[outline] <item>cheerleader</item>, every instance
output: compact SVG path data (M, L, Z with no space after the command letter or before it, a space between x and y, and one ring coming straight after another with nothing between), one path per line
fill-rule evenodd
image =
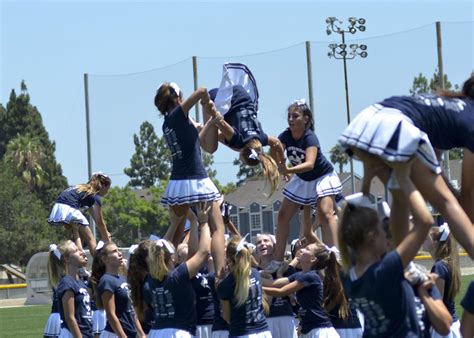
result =
M211 98L214 102L215 108L209 105L205 111L205 118L206 123L200 134L201 144L204 150L212 154L217 150L219 142L240 153L240 161L249 166L261 165L264 175L271 186L272 192L278 187L279 178L278 168L274 158L282 160L283 154L278 139L265 133L257 117L259 96L255 79L250 71L245 65L237 63L226 63L223 67L223 74L220 87L210 91ZM263 151L263 146L271 146L271 157Z
M57 288L57 283L53 285L51 283L52 281L50 280L50 285L52 289L52 302L51 311L47 321L45 325L44 332L43 334L44 338L58 338L61 330L61 321L59 311L58 298L56 290Z
M447 337L454 338L461 337L460 328L460 322L456 313L455 300L456 295L459 293L461 278L458 253L456 242L450 232L449 226L445 223L439 227L433 227L430 231L429 235L431 242L430 252L435 262L430 272L438 275L436 282L437 287L440 292L442 299L452 318L451 331L449 335L441 335L434 331L432 337Z
M393 175L397 179L400 189L405 196L405 201L412 213L415 225L402 241L397 245L396 249L386 254L387 243L384 229L376 211L370 208L355 204L349 200L343 211L339 227L338 240L343 261L350 268L345 289L357 309L364 314L364 337L378 337L382 336L405 337L416 337L420 335L415 308L413 290L404 277L404 268L412 261L427 235L433 220L420 193L416 189L410 179L410 167L413 161L394 165ZM399 214L400 210L404 210L404 205L399 205L400 199L393 203L390 219L402 220ZM368 164L382 167L387 174L389 170L380 160ZM408 215L404 215L404 222L408 224ZM401 223L398 226L409 226Z
M107 194L111 184L111 179L105 174L99 172L93 174L88 183L76 185L65 190L61 193L56 200L49 217L48 222L52 225L60 225L71 231L75 242L79 250L83 250L82 241L86 242L92 255L95 253L96 241L89 226L89 222L81 211L82 208L88 209L90 214L97 225L103 241L110 241L111 237L104 220L102 212L102 203L101 198Z
M464 308L464 312L462 318L461 328L461 332L463 337L474 337L474 281L472 281L469 286L467 291L461 303L462 307Z
M297 257L302 270L285 278L280 278L275 281L271 282L272 287L264 287L264 290L267 294L278 297L288 296L296 291L296 299L299 305L301 332L300 337L304 338L327 337L339 337L325 310L331 310L337 306L337 310L342 318L347 318L349 310L340 279L338 265L335 250L323 245L312 243L301 249ZM317 270L325 270L325 286L323 289L323 284Z
M397 96L386 99L363 110L351 123L341 135L339 142L365 163L369 154L389 162L406 161L414 155L420 160L415 162L411 173L413 182L423 195L446 219L454 236L473 259L474 257L474 233L472 224L474 205L474 180L472 176L474 165L474 76L465 82L461 93L443 93L439 96L428 94L411 96ZM440 149L450 149L454 147L465 147L463 164L461 200L464 206L464 210L450 190L440 174L441 170L433 147ZM406 235L408 228L392 229L395 242L399 243ZM364 173L363 185L367 194L372 177ZM471 215L471 221L466 213Z
M90 304L90 298L87 286L78 276L79 269L84 268L87 264L87 257L83 251L78 249L76 244L69 240L57 246L53 243L50 248L48 263L48 272L50 283L57 286L58 307L61 320L61 327L60 338L84 337L93 337L92 332L92 325L91 321L92 315Z
M251 338L267 338L272 337L267 324L264 312L263 303L263 296L261 278L257 270L251 266L252 262L252 255L244 238L235 236L227 243L226 256L228 264L229 274L218 284L217 291L218 298L221 300L222 314L223 318L229 323L229 337Z
M334 196L341 192L342 188L339 179L332 166L322 153L318 138L314 132L314 124L312 112L304 100L297 100L288 107L288 128L278 137L292 166L288 168L283 160L279 165L280 172L286 175L294 174L283 190L284 199L278 214L278 225L274 264L269 267L270 271L275 270L283 259L288 237L290 220L302 205L307 206L316 204L318 219L322 227L322 239L329 246L336 245L337 229L337 224L334 214ZM311 222L304 222L304 235L309 242L316 242L317 239L313 231Z
M270 304L270 311L266 321L273 338L295 338L297 337L295 317L289 297L271 297ZM258 234L256 238L256 249L255 254L256 258L259 263L259 269L264 270L272 261L275 242L275 237L270 234ZM273 279L277 277L277 272L272 274Z
M161 203L170 207L171 218L174 223L182 222L188 211L191 204L196 202L213 201L210 213L210 225L212 232L212 238L211 249L214 260L216 271L220 272L225 266L224 256L224 226L220 212L219 201L221 195L215 185L209 178L202 162L197 123L190 119L188 115L190 109L199 101L206 106L210 105L209 94L205 88L200 88L193 93L187 99L183 99L183 95L176 83L164 83L159 88L156 94L154 102L156 107L164 117L163 134L172 155L172 171L170 179Z
M214 310L214 316L212 324L212 330L211 328L212 333L211 338L229 338L229 324L224 319L221 315L221 305L219 299L217 295L216 284L216 276L214 272L210 272L208 276L208 283L212 293Z
M130 290L129 286L124 277L119 275L119 271L123 265L123 258L121 253L114 243L108 242L96 252L93 262L91 281L96 304L99 309L104 309L106 313L107 323L100 337L103 338L125 338L146 337L135 314L129 294Z
M195 293L191 282L208 258L210 251L211 238L208 222L208 213L212 204L208 206L202 204L197 207L198 219L200 230L199 248L195 254L175 268L175 250L171 243L164 239L158 240L155 245L151 247L148 258L149 273L142 288L143 302L136 306L150 306L154 312L154 323L147 337L154 338L179 338L194 337L196 333L196 320Z

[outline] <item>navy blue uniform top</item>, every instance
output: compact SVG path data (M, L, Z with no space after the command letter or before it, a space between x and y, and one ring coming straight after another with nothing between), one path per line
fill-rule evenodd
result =
M306 272L300 271L288 277L290 282L296 281L302 284L304 287L296 292L296 299L299 305L298 311L301 319L300 323L302 328L301 332L305 334L316 328L332 327L333 326L328 316L323 308L323 285L321 279L315 270L311 270Z
M465 295L462 300L461 304L465 311L468 311L469 313L474 315L474 281L471 281Z
M453 98L442 97L430 94L423 94L412 96L393 96L379 103L384 106L397 109L410 118L416 126L427 134L433 147L444 150L459 147L467 148L471 151L474 151L474 101L468 99L464 100Z
M433 266L431 270L432 273L436 273L439 277L445 281L443 293L443 302L451 315L453 319L453 322L458 320L458 315L457 317L455 303L454 299L449 299L448 295L452 282L451 273L447 264L447 263L441 260L437 260Z
M250 281L248 297L244 304L240 306L237 306L234 298L234 294L236 286L234 275L231 273L218 285L217 292L219 299L230 301L231 309L231 314L229 334L230 338L238 336L247 335L267 331L268 327L263 309L262 288L261 279L260 275L256 269L252 268L250 276L249 275Z
M342 319L339 315L340 306L335 306L328 314L332 324L335 329L346 329L361 328L361 324L359 319L357 315L356 309L352 301L348 301L348 316L346 319Z
M354 281L351 281L346 277L345 289L354 304L364 315L364 337L419 337L419 331L414 300L414 294L413 289L409 283L404 279L404 270L401 259L396 251L391 251L380 261L370 266L361 277Z
M75 279L68 275L67 275L60 279L57 290L59 310L61 321L61 327L66 329L72 332L65 319L64 310L62 300L63 297L66 292L71 291L74 295L74 317L83 336L84 337L93 338L92 329L92 313L90 305L90 296L86 286L83 281Z
M156 330L168 328L173 328L188 331L191 335L195 335L196 329L196 316L195 293L189 275L186 263L182 263L172 270L163 281L159 281L147 275L143 287L143 296L148 305L152 307L154 311L154 323L151 330Z
M210 273L208 276L208 282L211 289L212 297L213 297L214 311L214 317L212 327L212 331L229 331L229 326L227 322L222 318L221 313L221 309L220 302L218 298L217 293L215 286L215 273Z
M214 306L212 294L211 289L209 284L208 275L201 268L201 272L197 273L195 277L191 279L191 282L196 295L196 303L197 325L212 325L214 318Z
M202 179L208 177L207 173L202 162L200 145L198 132L189 118L184 112L181 106L179 105L165 116L162 128L164 137L170 150L172 157L172 171L170 180L196 179Z
M130 296L130 289L128 284L123 276L114 275L106 273L100 279L98 287L98 294L100 298L105 291L110 292L114 295L115 305L115 313L121 324L123 330L127 335L127 337L136 337L137 333L135 322L135 314ZM104 330L114 332L108 320Z
M312 181L334 171L332 164L328 161L322 152L319 141L315 133L311 130L307 129L302 137L297 140L294 139L289 128L279 135L280 142L285 145L287 158L294 167L305 162L306 158L306 149L310 147L317 147L317 154L313 170L302 173L297 173L296 175L305 181Z
M56 203L66 204L67 205L77 209L85 208L89 208L95 204L102 206L101 199L99 195L86 195L86 192L77 192L77 186L72 186L60 193L56 200Z
M268 145L268 137L263 130L260 122L258 121L256 108L249 95L241 85L234 85L230 108L224 116L225 121L234 128L234 134L231 140L225 143L231 147L237 149L242 149L248 141L254 138L260 140L263 146ZM214 100L217 91L211 91L210 94L212 100Z
M415 298L414 298L417 316L419 328L421 333L420 337L427 338L431 338L431 325L424 305L419 297L418 291L416 287L413 287ZM428 290L428 293L431 298L435 300L441 300L441 295L439 291L436 286L434 286Z
M59 309L58 298L57 290L54 288L52 288L52 300L51 313L59 313Z

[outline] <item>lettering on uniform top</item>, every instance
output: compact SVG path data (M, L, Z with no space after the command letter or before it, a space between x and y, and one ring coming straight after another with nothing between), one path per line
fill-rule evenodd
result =
M264 315L260 310L260 306L262 302L262 292L259 286L261 283L251 276L250 281L249 295L247 301L245 302L246 316L246 323L249 324L253 322L258 322L264 320Z
M460 113L465 109L466 103L462 100L458 98L445 98L432 95L418 95L414 96L425 105L432 107L444 107L448 110Z
M424 305L421 301L420 298L415 296L414 299L415 308L419 326L420 328L420 332L424 332L425 330L425 324L423 320L423 319L425 315L425 309Z
M84 306L86 310L86 312L82 317L82 318L91 319L92 317L92 313L90 303L90 296L88 291L84 288L80 288L79 290L79 294L83 295L82 300Z
M152 299L153 307L155 310L155 315L159 318L163 318L172 319L175 315L175 311L171 292L163 287L158 287L152 290Z
M364 317L364 331L368 332L372 335L380 335L386 333L388 330L388 325L390 321L386 317L383 310L380 305L371 300L369 301L364 297L360 298L354 298L353 301L354 305L363 313Z
M182 159L182 151L180 146L178 142L176 134L174 130L168 127L167 126L164 130L164 134L163 135L168 145L173 159Z
M292 146L291 146L287 148L287 154L289 162L296 166L304 162L305 160L305 151L304 151L299 148Z

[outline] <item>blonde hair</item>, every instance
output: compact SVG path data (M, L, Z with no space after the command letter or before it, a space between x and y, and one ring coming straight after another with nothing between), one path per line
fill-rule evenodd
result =
M57 247L61 255L61 258L59 258L55 255L53 251L49 252L48 262L47 266L48 270L48 280L50 287L56 289L59 282L62 277L67 273L67 269L65 263L65 258L69 257L69 256L72 251L72 246L75 243L70 240L65 241L60 243Z
M250 276L252 260L252 256L248 248L244 247L239 251L236 250L241 238L240 236L235 236L227 243L226 256L231 270L235 280L234 301L237 307L244 304L248 298L250 285Z
M460 286L461 273L460 268L457 244L452 234L449 234L446 241L440 241L442 233L438 227L434 227L431 231L431 237L433 241L433 247L434 251L432 255L435 260L441 260L447 264L451 278L451 282L450 287L448 293L448 299L453 300L459 292Z
M100 174L93 174L88 183L84 184L80 184L76 186L76 190L78 193L82 192L86 192L86 196L91 195L95 195L99 193L102 188L109 187L111 186L111 179L107 175L99 173Z
M260 164L262 168L264 177L266 178L266 181L270 183L271 187L271 193L273 194L278 187L279 186L280 176L277 165L274 159L269 155L263 152L263 148L261 143L259 139L254 138L247 142L244 147L241 151L241 158L244 163L249 166L255 166ZM249 157L251 150L255 150L258 154L258 160Z
M158 245L152 245L149 250L148 261L148 265L150 274L152 278L162 281L166 278L170 271L168 264L171 258L172 258L172 254L168 252L165 246L161 247ZM172 246L172 243L168 243Z

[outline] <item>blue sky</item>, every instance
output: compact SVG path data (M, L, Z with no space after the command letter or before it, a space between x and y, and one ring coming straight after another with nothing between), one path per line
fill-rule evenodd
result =
M89 73L92 153L92 169L111 173L114 184L124 185L129 178L122 174L134 151L133 138L143 120L151 121L160 136L162 120L153 105L153 97L157 86L164 81L176 81L187 95L192 91L193 85L191 56L197 56L199 84L211 88L219 84L222 64L228 60L247 63L255 75L260 92L260 119L267 134L277 135L286 128L286 108L294 99L308 97L305 48L304 41L311 41L316 128L324 154L332 147L346 124L346 117L342 61L327 58L328 43L340 42L338 34L326 35L325 17L335 16L346 21L349 16L365 17L367 30L347 37L349 41L368 45L368 58L348 61L350 104L352 118L366 106L391 95L407 94L414 76L421 72L430 76L437 65L435 21L442 21L444 69L453 83L461 84L474 68L474 6L473 1L344 1L259 1L221 2L172 1L119 2L67 1L0 1L0 102L5 105L13 87L18 91L21 79L26 81L32 102L40 111L51 139L56 142L56 156L71 184L87 181L87 161L83 75ZM237 154L221 145L214 157L218 180L224 183L235 181L237 169L231 163Z

